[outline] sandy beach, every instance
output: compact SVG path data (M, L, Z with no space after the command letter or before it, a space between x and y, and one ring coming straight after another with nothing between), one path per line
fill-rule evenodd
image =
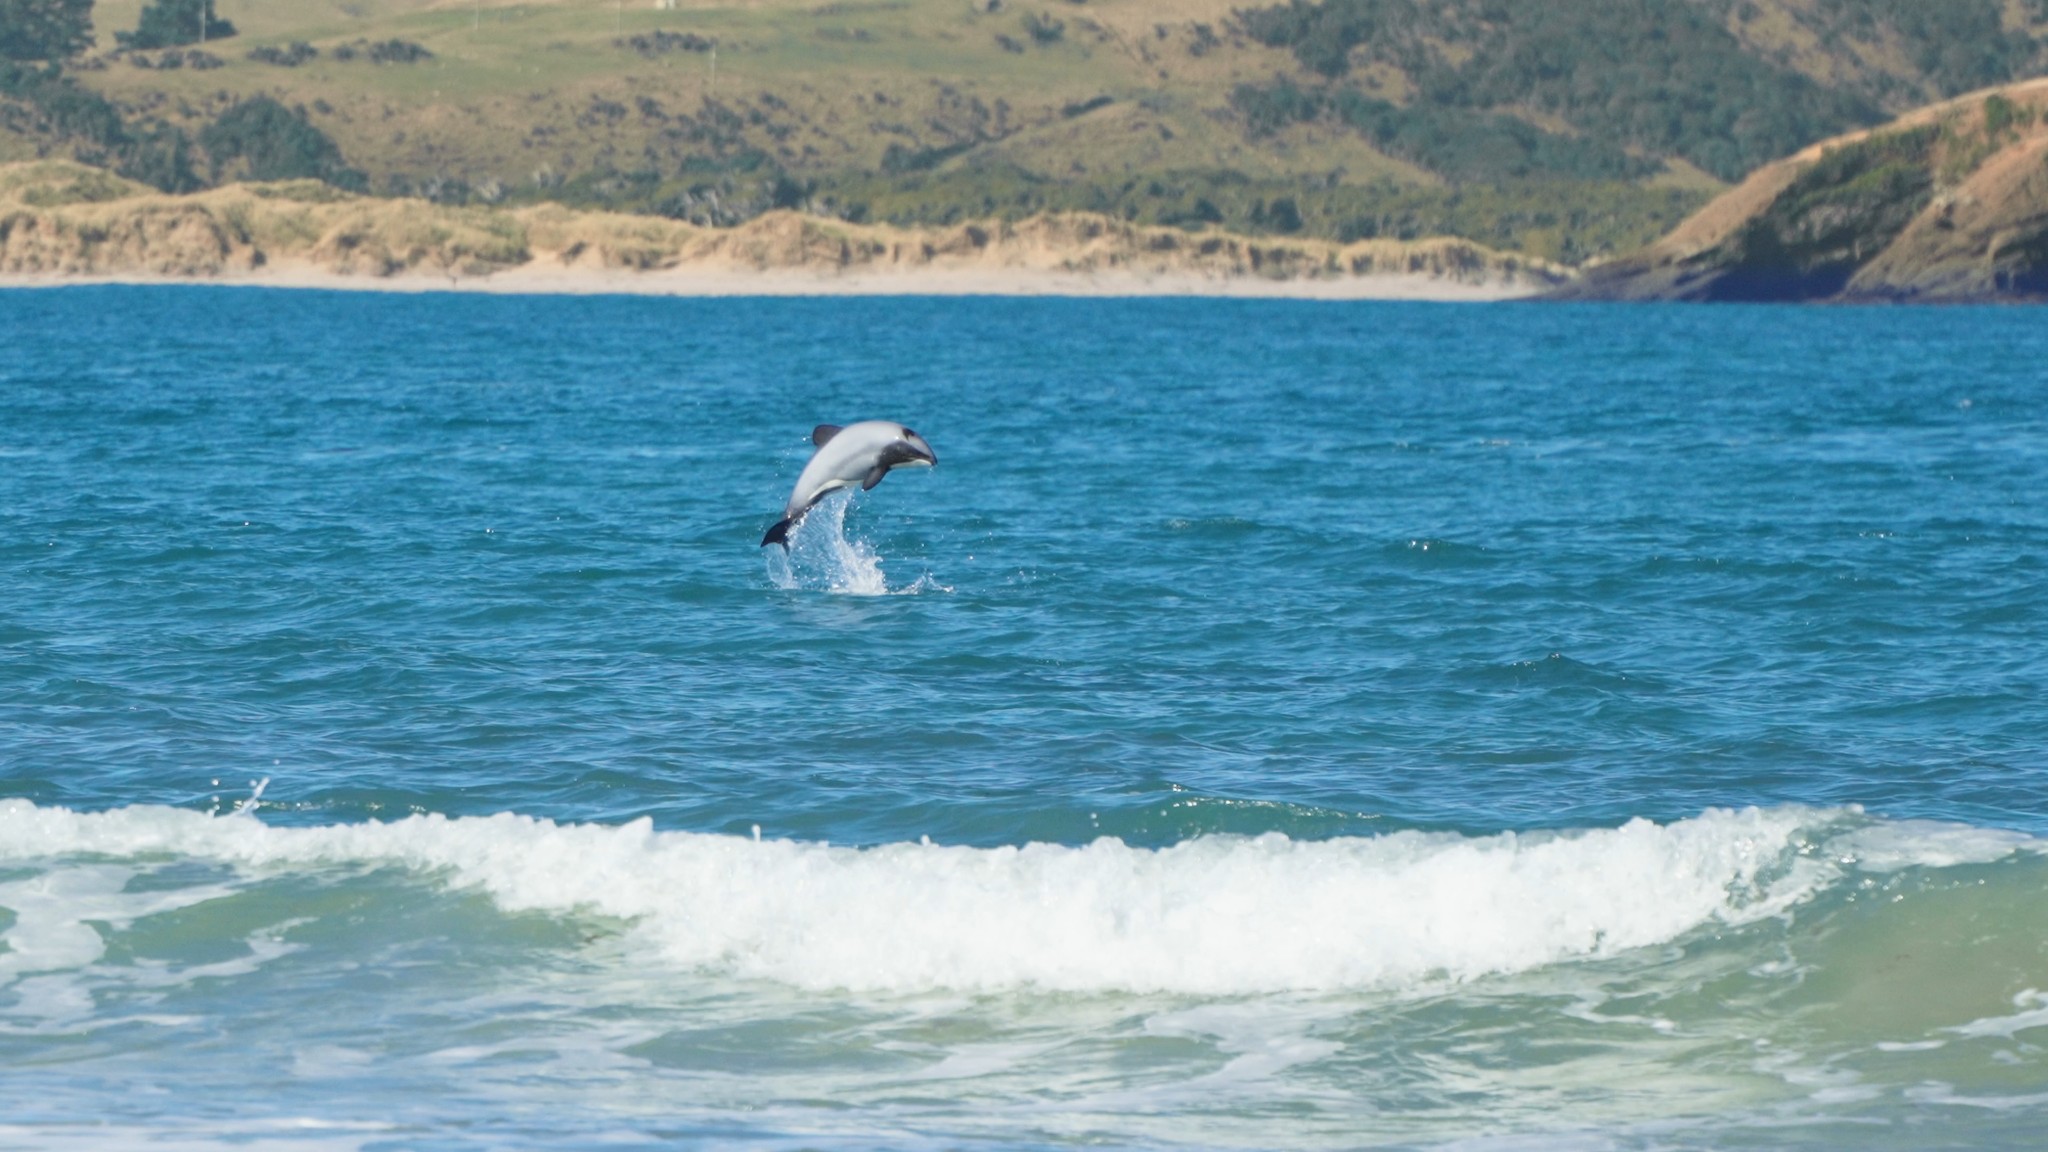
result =
M641 272L536 262L490 273L450 275L411 271L382 276L343 273L302 262L208 275L170 275L139 270L108 273L0 273L0 289L50 289L91 285L204 285L309 290L414 293L442 292L553 295L626 295L694 297L939 296L1089 297L1184 297L1461 302L1489 302L1528 298L1546 287L1528 282L1473 282L1423 274L1370 274L1333 278L1272 279L1129 271L1064 272L1017 269L937 268L835 272L806 269L678 268Z

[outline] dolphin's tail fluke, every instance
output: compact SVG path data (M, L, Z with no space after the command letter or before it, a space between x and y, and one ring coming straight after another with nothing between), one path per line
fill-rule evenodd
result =
M770 544L780 544L787 551L789 547L787 536L794 524L794 518L786 518L779 521L770 528L764 536L760 545L764 547Z

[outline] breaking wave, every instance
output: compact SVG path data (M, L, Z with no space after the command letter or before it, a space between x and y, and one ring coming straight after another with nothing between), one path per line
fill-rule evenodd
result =
M504 910L621 918L669 965L809 988L888 991L1009 989L1245 994L1297 990L1382 989L1519 971L1661 944L1703 927L1779 915L1856 872L1990 862L2042 844L2022 835L1947 824L1872 821L1851 810L1716 810L1664 825L1638 819L1617 828L1475 837L1417 832L1303 842L1282 836L1206 836L1156 850L1106 839L1082 846L962 847L916 842L866 848L657 830L645 819L622 825L563 824L511 814L306 827L273 827L251 817L141 806L89 814L13 800L0 802L0 862L50 869L166 856L221 864L245 879L324 868L400 867L438 884L485 892ZM10 931L54 931L25 918Z

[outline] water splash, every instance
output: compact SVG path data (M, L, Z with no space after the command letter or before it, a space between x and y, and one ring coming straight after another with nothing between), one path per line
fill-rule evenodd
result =
M238 802L231 813L232 816L252 818L260 805L264 792L271 780L268 776L250 782L251 794L247 799Z
M783 590L813 590L845 595L876 596L946 590L925 573L903 587L890 588L878 552L867 541L847 538L845 520L852 503L851 491L826 497L788 534L788 550L766 549L769 578Z

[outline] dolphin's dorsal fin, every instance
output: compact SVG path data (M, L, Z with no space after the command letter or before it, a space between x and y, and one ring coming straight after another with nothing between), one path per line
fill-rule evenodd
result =
M815 447L822 447L842 430L842 426L829 424L820 424L815 427L812 434L812 439Z
M863 491L870 490L878 484L888 472L889 468L886 464L878 463L867 472L862 484Z

